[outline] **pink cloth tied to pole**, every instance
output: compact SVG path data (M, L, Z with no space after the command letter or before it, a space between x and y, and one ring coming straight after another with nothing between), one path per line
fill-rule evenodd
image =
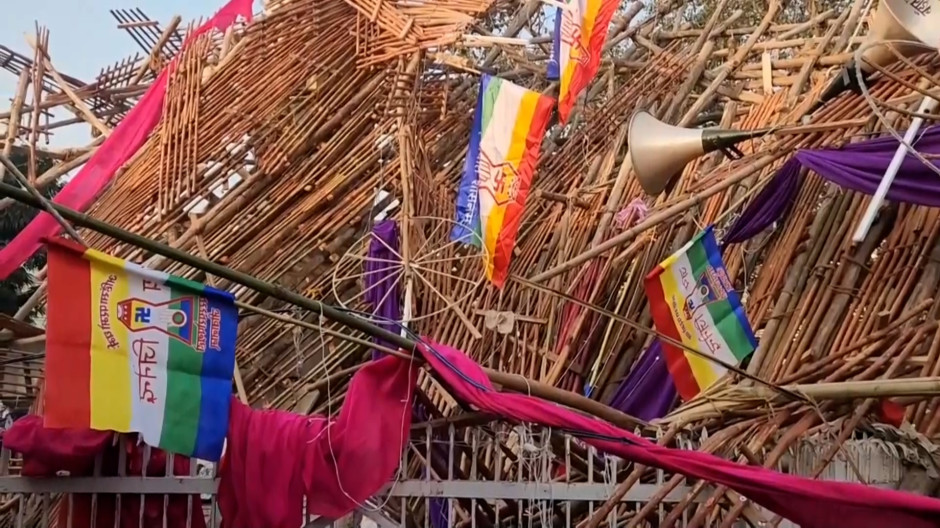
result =
M42 416L28 415L16 421L3 435L3 446L23 455L22 475L30 477L54 477L61 472L67 472L71 476L92 476L97 455L102 457L101 471L103 476L117 476L121 449L126 451L125 475L160 477L166 475L167 457L160 449L153 449L145 463L143 447L124 438L116 445L111 444L115 433L82 429L51 429L43 427ZM115 527L120 528L206 528L199 495L171 495L165 504L165 495L146 494L141 507L141 495L123 493L119 502L115 494L98 494L94 504L90 494L73 494L70 506L63 504L53 525L59 528ZM172 475L189 475L191 460L185 456L174 456Z
M53 200L57 204L81 211L88 208L99 194L113 178L119 168L130 160L146 141L160 121L169 78L178 59L174 59L161 73L136 104L74 177L60 191ZM49 213L42 212L6 246L0 250L0 279L5 279L41 248L41 239L52 237L60 232L61 226ZM252 14L252 0L230 0L222 9L188 36L183 48L196 37L214 29L223 31L234 23L240 16L250 21Z
M303 525L303 497L307 497L308 512L335 520L352 511L393 479L410 432L412 413L411 402L419 368L412 362L388 355L365 365L352 378L341 411L335 419L318 416L305 416L277 410L255 411L233 398L226 451L220 466L219 504L225 528L296 528Z
M806 528L850 527L855 528L937 528L940 524L940 500L912 494L855 484L816 480L784 474L760 467L741 465L703 452L666 448L603 421L585 416L545 401L525 395L496 392L480 366L462 353L449 347L435 344L433 352L422 346L421 352L432 368L453 392L456 398L481 410L512 420L537 423L579 434L584 441L603 451L634 462L727 486L764 507Z

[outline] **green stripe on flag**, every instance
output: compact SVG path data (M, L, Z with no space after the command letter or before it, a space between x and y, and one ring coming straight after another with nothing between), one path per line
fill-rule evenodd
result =
M744 328L727 299L721 302L709 303L707 309L715 325L717 331L728 346L731 352L739 361L744 359L753 350ZM707 252L703 239L705 231L699 234L687 253L689 259L692 264L697 282L710 265Z
M747 357L753 350L747 335L741 322L733 311L729 302L726 300L719 303L713 303L708 305L708 309L714 321L719 332L735 357L740 361Z
M689 261L693 271L693 280L695 280L697 285L698 280L708 267L708 258L702 240L702 233L698 233L686 252L686 256Z
M503 81L496 77L490 77L483 99L483 107L481 128L480 131L481 135L485 133L492 117L493 112L495 108L496 102L499 95L501 85Z
M193 346L172 337L168 341L167 380L166 398L163 428L159 447L172 452L183 453L192 453L195 447L197 437L202 395L201 379L203 355L195 350ZM171 287L171 299L196 294L203 289L201 285L173 277L165 283ZM195 296L191 317L192 337L194 345L197 339L199 304L205 300ZM179 288L182 283L185 287Z
M203 284L169 274L165 280L165 285L171 288L171 298L189 294L199 294L205 291L205 288Z

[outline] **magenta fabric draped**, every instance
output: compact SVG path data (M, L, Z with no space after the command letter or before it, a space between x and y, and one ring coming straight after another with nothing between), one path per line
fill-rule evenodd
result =
M377 492L393 478L410 431L412 412L411 402L419 368L411 362L393 356L366 363L353 377L341 409L336 417L309 416L274 410L261 411L251 409L233 397L226 452L220 465L219 505L225 528L295 528L303 526L304 496L310 513L334 519L344 516Z
M604 422L526 395L496 392L479 365L457 350L441 345L421 346L421 353L435 372L458 399L480 410L514 421L530 422L561 429L579 436L586 442L603 451L634 462L727 486L772 511L806 528L831 528L835 527L870 528L902 527L907 528L937 528L940 524L940 500L911 494L854 484L820 481L783 474L759 467L742 465L701 452L661 447L643 438Z
M57 204L81 211L88 208L99 194L111 181L118 170L140 149L160 121L169 77L176 63L175 58L160 74L138 102L79 171L60 191L53 200ZM41 211L34 220L6 246L0 250L0 279L5 279L41 248L41 239L53 237L61 231L61 227L51 215ZM230 0L216 15L188 36L184 46L196 37L213 29L223 31L240 16L250 21L252 14L252 0Z
M304 496L312 513L334 519L343 516L378 491L393 477L410 430L412 393L419 371L412 362L392 356L365 364L353 378L340 413L335 419L297 415L281 411L257 411L233 401L227 452L221 464L219 502L226 528L297 528L301 523ZM638 463L729 487L768 509L806 528L849 526L856 528L935 528L940 525L940 500L862 485L821 481L786 475L755 466L742 465L704 453L663 447L608 423L527 395L496 392L481 367L461 352L443 345L421 344L418 351L457 399L481 411L512 421L537 423L574 434L602 451Z
M97 457L101 456L101 474L106 477L119 475L120 451L124 450L124 476L167 476L167 456L160 449L152 449L148 460L144 459L145 449L131 438L122 438L120 442L112 443L115 433L80 429L50 429L43 427L42 416L28 415L15 422L3 435L3 446L22 455L23 463L21 472L22 476L54 478L61 472L68 472L72 477L92 476ZM200 503L199 496L172 495L165 501L166 496L151 494L140 496L123 495L119 500L115 494L98 494L94 501L89 494L74 494L69 508L61 508L51 525L60 528L116 527L125 528L205 528L205 519L198 507ZM172 475L189 475L191 459L178 455L173 457Z

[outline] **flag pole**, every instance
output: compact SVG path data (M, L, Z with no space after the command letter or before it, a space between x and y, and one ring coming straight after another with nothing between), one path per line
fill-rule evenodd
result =
M410 352L416 352L418 343L397 333L386 330L362 318L239 271L194 255L94 218L88 215L54 203L48 203L64 219L80 227L84 227L118 240L177 261L275 298L318 313L325 317ZM490 381L507 389L537 397L587 413L629 430L638 426L648 426L646 422L591 399L547 384L480 366ZM4 196L36 208L43 208L43 204L27 191L0 181L0 196Z

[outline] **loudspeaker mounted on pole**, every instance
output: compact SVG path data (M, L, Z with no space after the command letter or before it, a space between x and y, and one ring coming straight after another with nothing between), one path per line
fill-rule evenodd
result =
M642 188L648 195L655 196L661 194L682 171L689 162L709 152L722 151L729 157L741 156L735 145L743 141L767 134L772 129L765 129L753 131L739 131L715 128L695 129L684 128L663 123L646 111L639 110L632 115L628 130L628 152L634 172Z
M862 54L864 60L858 65L866 79L876 71L872 64L882 67L889 65L898 60L895 54L885 45L872 45L877 42L896 41L920 42L935 49L940 45L940 0L881 0L872 16L869 31L862 45L865 49ZM816 104L809 113L811 113L846 90L859 91L859 81L856 77L856 65L853 58L843 69L839 76L827 87ZM912 57L929 51L928 47L902 44L890 44L904 57Z

